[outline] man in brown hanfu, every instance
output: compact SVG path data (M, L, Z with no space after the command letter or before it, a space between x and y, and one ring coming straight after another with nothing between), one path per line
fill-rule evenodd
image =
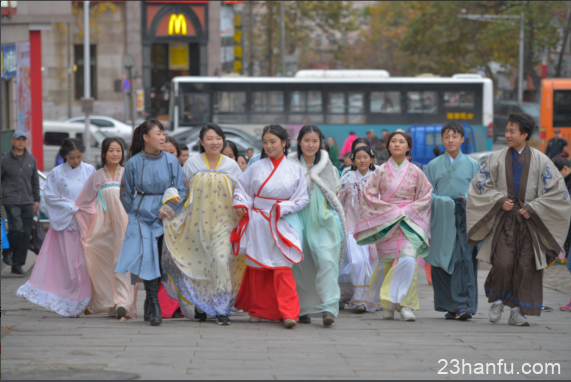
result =
M527 144L535 128L535 121L530 115L522 113L511 113L508 118L505 136L509 147L493 153L470 184L467 206L467 226L469 245L476 245L484 241L477 258L493 265L483 286L489 302L493 303L488 314L489 321L495 323L499 322L505 305L511 308L509 325L528 326L527 315L540 316L543 299L543 270L560 251L564 243L571 215L571 200L563 179L549 158Z

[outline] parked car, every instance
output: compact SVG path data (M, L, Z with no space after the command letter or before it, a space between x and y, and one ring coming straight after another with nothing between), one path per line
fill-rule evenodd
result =
M494 151L484 151L482 152L477 152L468 154L468 156L475 160L482 166L487 162L490 156Z
M262 142L250 134L236 128L220 126L225 134L227 140L234 142L238 146L239 154L245 154L245 152L248 148L252 148L255 154L260 153L262 148ZM180 145L187 145L191 156L199 153L199 143L198 145L200 129L191 129L169 134L169 136L175 138Z
M131 146L133 130L132 126L125 123L116 119L110 117L100 116L95 115L90 117L90 124L97 126L103 132L105 136L110 137L118 137L122 138L125 144L125 148ZM79 116L67 120L64 122L85 123L85 116Z
M536 124L539 126L540 107L539 103L529 102L520 102L513 100L498 100L494 105L493 132L493 141L496 142L498 137L503 137L505 134L509 113L526 113L531 115L536 120Z
M43 125L44 143L43 147L44 153L44 172L49 173L55 166L56 157L63 141L67 138L76 138L83 141L83 137L85 126L81 123L71 123L59 121L44 121ZM106 137L95 125L90 125L91 133L90 157L83 160L96 167L101 167L101 144Z

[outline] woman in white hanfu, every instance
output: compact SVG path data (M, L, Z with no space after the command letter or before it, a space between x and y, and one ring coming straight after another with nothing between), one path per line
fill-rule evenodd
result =
M374 150L367 146L362 146L353 150L351 157L353 164L350 170L343 175L339 183L339 199L344 208L348 233L346 254L340 269L339 284L341 291L341 305L347 303L350 308L354 309L355 313L374 312L382 309L380 298L380 291L383 280L382 274L372 279L374 271L378 262L376 250L376 246L359 246L353 236L360 214L360 206L363 202L364 188L369 178L375 170L374 162L375 158ZM372 286L371 281L375 282Z
M73 138L66 138L58 154L64 159L64 163L54 168L48 176L43 192L50 219L50 228L37 259L30 279L17 290L17 295L64 316L71 317L79 317L90 304L92 295L90 278L87 270L78 226L75 219L75 215L78 210L75 202L82 191L87 180L95 170L93 166L82 161L85 148L82 142Z
M230 325L230 310L235 302L245 269L244 256L232 256L230 236L239 221L232 207L232 192L242 172L235 161L221 154L225 139L224 133L218 125L211 123L204 126L200 132L200 154L192 157L185 162L184 170L190 192L184 207L175 217L163 220L166 246L161 261L164 273L162 282L170 298L178 301L185 317L193 317L202 321L207 320L207 315L216 316L216 320L219 325ZM178 194L176 189L169 188L163 199L163 203ZM191 303L195 308L193 313Z
M233 205L241 219L231 238L235 255L245 254L247 267L237 299L235 307L249 313L251 322L259 322L260 318L283 322L286 328L294 327L299 316L300 308L296 285L292 272L292 265L302 261L302 224L298 212L309 203L306 181L301 168L286 158L289 142L289 136L286 130L280 125L265 126L262 135L264 149L260 159L245 171L239 181L235 191Z

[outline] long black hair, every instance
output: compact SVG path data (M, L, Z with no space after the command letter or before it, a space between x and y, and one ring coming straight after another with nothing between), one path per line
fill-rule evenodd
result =
M287 130L280 125L275 124L273 125L269 125L264 127L262 134L262 140L266 134L270 133L280 138L281 142L285 142L286 144L284 148L284 155L287 156L290 145L290 138ZM261 154L261 159L268 158L268 156L263 148Z
M165 138L165 143L172 143L175 148L177 154L177 158L180 157L181 153L181 149L179 144L177 140L175 138L168 136L166 137Z
M107 153L109 150L111 143L115 142L119 144L121 148L122 152L120 153L122 154L121 159L119 163L122 167L125 158L124 147L122 139L113 137L109 137L104 139L101 146L101 160L102 166L106 166L106 157Z
M238 149L235 143L230 140L226 140L223 146L222 151L228 147L231 149L234 155L234 160L237 161L238 157Z
M571 168L571 162L567 159L562 156L557 156L553 158L552 161L555 165L558 171L563 171L561 170L565 167L567 167Z
M369 155L373 160L369 166L369 170L374 171L375 169L374 162L375 156L374 152L371 147L365 146L360 146L352 151L350 155L350 157L353 163L350 169L354 171L358 169L354 162L355 160L356 154L361 151L363 151Z
M357 145L360 144L366 144L366 146L371 147L369 140L366 138L358 138L354 140L352 144L351 151L354 151Z
M396 130L389 134L387 138L387 150L389 153L389 159L392 155L389 148L390 148L390 143L392 139L395 135L399 134L406 140L409 147L409 151L406 152L405 157L408 157L409 160L412 161L412 156L411 152L413 147L412 138L412 136L407 132L403 130Z
M152 130L155 126L159 128L163 132L165 131L164 127L160 121L156 119L149 119L141 124L134 130L133 134L132 143L129 152L130 157L133 157L144 149L145 142L142 135L149 135L150 130Z
M320 129L315 125L304 125L300 131L297 137L298 146L297 147L297 158L301 161L302 154L301 143L303 136L309 133L314 132L319 136L319 149L315 155L314 164L320 163L321 155L321 151L323 147L324 136Z
M74 138L66 138L62 143L58 153L65 163L66 162L67 162L66 156L71 152L77 150L78 150L82 153L86 152L85 151L85 147L83 143L83 142L78 139Z
M208 123L201 128L199 135L199 140L200 138L199 144L200 148L198 152L203 153L205 152L205 148L203 146L200 142L204 139L204 136L208 130L214 130L218 136L220 136L223 140L223 147L224 147L226 139L225 140L225 135L223 131L220 127L220 126L214 123Z

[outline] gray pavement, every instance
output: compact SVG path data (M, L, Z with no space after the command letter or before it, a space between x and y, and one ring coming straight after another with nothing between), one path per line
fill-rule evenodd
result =
M382 313L356 315L350 310L343 310L332 328L324 328L317 317L312 324L300 325L288 331L280 323L264 322L257 324L249 323L247 314L233 315L231 327L221 327L213 322L200 322L183 319L164 320L160 327L152 327L142 319L143 289L138 294L139 318L122 322L104 315L83 316L79 318L64 318L15 296L15 291L27 278L2 277L2 371L4 379L40 375L49 378L72 372L75 379L84 378L113 379L113 375L129 375L144 379L457 379L569 379L571 372L571 313L558 311L559 306L569 303L569 296L545 287L545 304L556 308L553 312L530 318L531 327L514 327L506 324L509 313L506 308L500 324L490 324L487 320L488 304L484 296L480 296L480 309L473 320L466 322L446 321L441 313L433 311L433 293L422 270L419 274L419 294L421 311L416 313L417 322L389 321L382 319ZM472 374L465 365L463 374L452 374L456 369L454 359L472 364ZM524 363L529 363L542 374L524 374L521 368ZM559 374L545 373L547 363L559 363ZM500 375L497 364L501 358L507 365L508 373L513 362L513 374L506 375L504 365ZM478 283L481 293L487 271L480 270ZM483 363L484 374L474 374L478 363ZM445 366L447 360L446 374L437 374ZM44 370L52 370L48 375Z

